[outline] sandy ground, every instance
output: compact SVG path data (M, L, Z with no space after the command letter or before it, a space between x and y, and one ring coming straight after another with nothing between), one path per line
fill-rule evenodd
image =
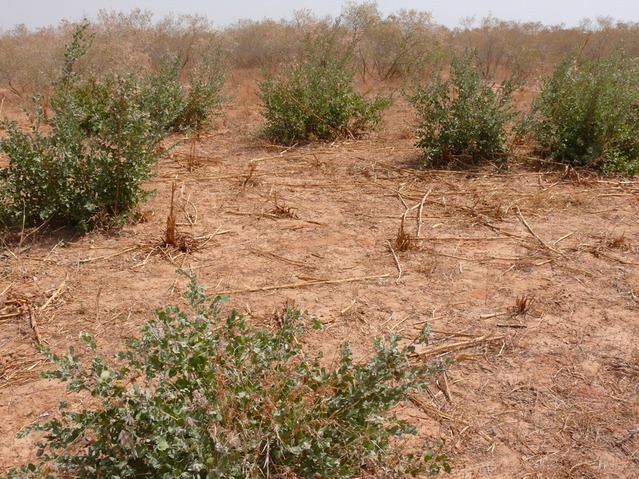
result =
M112 233L95 232L82 236L71 231L47 229L7 235L0 245L0 422L0 473L33 457L35 438L14 439L21 428L55 413L59 399L74 400L61 386L38 378L37 371L47 366L33 348L39 340L59 352L78 342L81 330L92 333L102 351L115 351L151 317L157 306L179 302L186 281L176 269L192 269L211 295L226 293L232 306L258 324L289 299L318 316L326 331L308 347L331 356L341 342L350 340L358 358L370 352L373 337L393 331L411 340L428 321L433 338L417 360L454 359L454 365L403 411L419 428L421 434L451 456L452 478L639 478L639 181L620 178L599 178L582 172L538 168L515 161L506 170L491 166L453 171L420 171L410 132L410 112L399 102L393 107L380 131L365 139L284 149L267 144L253 135L261 119L252 94L238 95L217 125L197 143L180 146L158 164L158 175L148 186L158 191L143 207L145 221ZM178 231L191 239L186 252L160 248L174 184ZM408 249L401 252L396 240L403 216Z

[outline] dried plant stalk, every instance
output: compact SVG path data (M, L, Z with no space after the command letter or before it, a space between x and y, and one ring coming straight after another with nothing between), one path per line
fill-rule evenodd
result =
M164 242L165 245L169 245L177 248L178 243L177 238L176 221L176 217L174 205L174 198L177 187L175 181L172 185L172 191L171 198L170 211L167 219Z
M395 240L395 250L402 252L408 251L415 248L416 243L414 238L409 235L405 230L405 222L406 214L404 214L401 219L401 221L397 236Z

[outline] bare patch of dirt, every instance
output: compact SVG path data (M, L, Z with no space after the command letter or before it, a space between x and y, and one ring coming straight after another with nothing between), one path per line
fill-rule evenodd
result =
M5 235L0 248L0 473L33 457L35 438L16 440L14 435L28 424L55 413L58 402L68 396L62 386L38 379L37 372L47 366L33 348L39 341L62 353L85 330L94 336L103 352L117 351L162 304L179 303L186 280L175 271L190 268L210 293L230 295L229 304L255 322L266 321L287 299L317 315L327 330L308 346L331 356L340 342L349 341L360 358L369 353L373 337L393 331L410 340L428 323L432 333L431 343L420 350L417 360L452 359L451 368L402 411L417 424L425 439L441 445L452 461L454 478L639 478L639 181L534 170L521 164L456 171L418 171L419 156L407 131L410 112L400 103L393 107L382 130L366 139L283 149L254 138L259 122L254 97L244 90L217 127L194 143L184 144L160 162L157 177L148 187L158 191L143 208L143 221L114 233L93 232L84 236L51 228ZM176 237L190 240L193 247L161 247L172 208ZM410 247L397 247L400 228Z

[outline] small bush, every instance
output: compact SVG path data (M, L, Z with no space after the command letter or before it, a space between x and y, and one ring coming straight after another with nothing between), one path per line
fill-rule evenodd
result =
M75 103L75 107L84 109L72 111L67 109L52 121L50 134L42 131L42 109L36 111L30 131L21 131L15 122L5 120L2 126L8 136L0 141L0 148L7 153L10 161L3 184L3 202L0 213L8 222L23 221L27 223L37 223L51 219L79 226L85 230L98 224L107 226L115 219L124 219L145 196L141 183L150 177L150 170L158 156L155 150L162 137L144 112L140 111L136 103L133 84L126 80L118 80L75 91L88 101L83 105Z
M200 72L191 78L190 88L186 89L180 82L180 70L178 61L168 62L156 75L142 75L133 72L127 75L99 77L80 75L76 68L78 61L85 56L91 45L91 37L86 34L87 23L77 29L67 50L61 76L55 84L50 102L52 117L48 119L44 101L37 99L29 131L22 131L16 123L5 119L1 126L7 136L0 140L0 149L9 156L9 166L0 182L0 216L7 222L37 223L51 219L88 229L97 225L108 226L127 217L148 194L142 187L142 183L151 177L151 169L160 155L159 143L170 130L201 129L222 100L219 94L223 78L213 70L213 63L203 63Z
M265 72L266 79L259 84L259 96L262 102L262 114L267 122L262 131L266 137L278 143L289 144L314 140L332 140L339 137L355 136L375 128L381 122L381 112L391 104L388 98L378 97L370 102L354 90L353 75L341 61L329 58L321 61L313 60L302 62L289 67L278 79Z
M513 75L497 86L492 83L491 79L483 77L475 52L466 51L461 55L453 55L451 62L450 77L447 81L443 79L441 73L424 87L421 87L408 99L417 110L419 120L416 146L423 150L425 167L440 163L448 163L457 158L470 158L473 162L483 159L503 158L506 148L506 125L517 116L511 101L512 95L520 83Z
M244 319L233 311L225 320L220 317L220 298L210 301L192 279L187 295L195 314L191 318L174 306L157 311L157 318L144 327L142 335L119 354L119 366L110 368L102 357L94 357L87 370L73 349L64 357L42 350L58 368L44 376L67 382L70 391L87 392L96 398L95 407L77 411L62 402L58 418L27 428L23 433L42 432L45 439L39 443L40 464L24 466L21 471L10 471L8 478L55 477L54 470L65 477L95 478L132 477L174 478L363 477L400 478L419 473L434 475L441 469L449 470L445 456L435 456L432 451L412 454L401 448L404 436L416 432L412 426L389 413L389 409L419 390L435 369L431 366L409 363L412 346L400 347L397 336L375 342L375 353L365 364L354 363L348 344L343 346L331 369L322 365L321 358L304 353L298 341L309 316L287 307L274 330L247 326ZM92 351L97 346L86 334L82 337Z
M84 79L77 76L73 66L88 50L91 40L85 36L86 24L78 28L66 52L62 76L55 86L51 102L52 117L44 129L46 118L43 103L36 100L36 111L31 117L30 131L22 131L15 122L5 119L1 126L7 136L0 141L0 149L9 156L9 164L2 187L3 195L0 214L8 221L38 222L53 219L87 228L125 217L146 196L140 184L150 176L150 169L157 158L156 148L164 135L163 128L140 106L138 85L133 77L108 78L101 81L91 78Z
M163 123L162 127L168 132L180 132L199 131L208 126L212 118L219 114L221 105L225 100L221 93L221 89L224 83L224 78L219 58L213 55L208 56L200 61L188 78L188 87L181 80L183 60L180 55L165 58L161 63L159 71L142 79L141 107L149 112L152 118Z
M556 66L553 76L544 80L539 94L534 101L529 127L544 156L563 163L594 168L606 172L617 172L632 174L639 172L639 64L635 61L627 60L619 55L602 60L588 60L572 55Z

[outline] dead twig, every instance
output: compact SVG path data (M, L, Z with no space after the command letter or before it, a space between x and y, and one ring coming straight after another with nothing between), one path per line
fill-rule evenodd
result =
M385 275L356 277L333 280L319 280L284 284L233 290L221 291L217 294L224 295L228 295L254 292L269 291L283 289L293 289L311 286L348 283L355 282L373 280L386 278L390 276L390 274L383 274Z
M429 332L435 334L440 334L445 336L475 338L479 335L461 332L453 332L429 328ZM415 324L419 325L424 324L432 320L428 320L426 321L422 321ZM440 319L439 317L435 319Z
M347 307L340 311L340 316L342 316L347 312L355 305L357 300L355 299L352 300L352 301Z
M441 376L443 380L441 385L439 380L435 381L438 387L442 392L448 401L448 402L452 403L452 397L448 384L447 375L445 371L441 374Z
M167 218L166 225L164 240L164 245L170 245L177 248L178 243L176 225L176 218L174 206L174 198L177 187L176 182L172 182L172 187L170 209L169 214Z
M408 210L402 215L399 229L395 241L395 246L398 251L403 252L409 251L415 247L415 243L412 237L406 232L404 227L406 216Z
M284 262L290 264L297 266L316 269L315 267L301 261L294 260L280 255L278 255L272 252L267 252L253 251L257 254L265 255Z
M524 225L533 237L543 246L548 250L552 252L561 256L564 256L562 252L554 248L549 245L541 238L537 235L531 227L523 216L518 206L517 208L518 216Z
M418 241L460 241L464 242L479 241L479 242L486 241L507 241L511 239L507 237L476 237L472 236L460 237L453 236L431 237L422 237L419 236L412 239Z
M413 404L426 413L434 414L439 417L447 420L468 426L474 428L481 437L488 442L491 443L493 442L489 436L467 421L465 420L449 414L420 400L414 397L410 399Z
M508 315L510 313L506 312L495 312L497 313L492 313L480 315L479 319L490 319L495 317L504 316Z
M6 301L8 292L14 284L12 283L11 283L1 292L0 293L0 308L4 307L4 305Z
M244 178L241 184L241 188L245 189L248 187L254 187L259 185L259 180L255 179L254 175L257 168L257 163L253 161L249 161L249 169L248 173Z
M432 189L429 189L428 191L423 197L419 205L418 213L417 228L416 237L419 238L421 234L422 220L422 216L424 203L432 191Z
M387 243L396 263L396 265L398 269L398 276L395 282L399 282L402 276L402 268L398 257L389 240Z
M30 326L32 330L33 330L36 337L36 340L38 344L43 344L42 336L41 336L38 324L36 318L36 312L30 303L28 307L30 322Z
M280 218L299 219L299 218L296 212L297 208L287 206L284 201L279 202L278 194L279 193L275 192L273 198L274 209L270 211L271 215L276 218Z
M134 250L138 248L137 246L134 246L113 254L96 257L91 257L78 260L78 264L83 264L95 261L106 259L110 259L121 255Z
M62 282L53 294L48 299L39 309L40 311L44 311L49 305L49 304L59 296L66 285L66 282L68 278L68 275Z
M432 356L444 353L451 352L455 350L471 348L480 344L504 340L504 336L482 336L466 341L461 341L454 343L446 344L436 347L430 348L424 351L413 353L412 356L423 357Z
M412 313L407 315L394 325L390 328L390 331L395 331L397 327L398 327L411 317L414 315Z

